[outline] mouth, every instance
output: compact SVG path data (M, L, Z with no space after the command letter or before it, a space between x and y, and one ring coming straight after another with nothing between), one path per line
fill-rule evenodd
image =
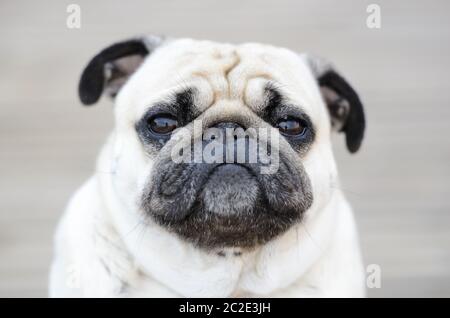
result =
M166 161L156 171L163 171L155 177L149 189L142 197L142 207L145 213L150 216L161 226L199 247L207 249L229 247L252 248L265 243L282 233L300 220L303 213L313 203L308 179L302 171L294 170L285 163L280 164L280 170L275 175L263 175L259 173L259 165L247 164L174 164Z
M221 164L212 170L199 195L199 199L202 203L205 210L209 213L225 216L234 215L242 215L250 213L261 198L261 190L257 179L253 171L244 165L236 164Z

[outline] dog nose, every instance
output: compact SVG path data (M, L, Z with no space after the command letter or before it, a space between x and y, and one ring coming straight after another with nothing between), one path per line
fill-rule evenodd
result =
M245 128L241 125L235 122L221 122L217 123L212 126L213 128L224 129L224 130L228 128L231 129L237 129L239 128L243 129Z
M245 133L244 127L236 122L226 121L228 122L219 122L209 127L210 130L207 129L206 134L207 138L204 139L208 142L215 141L218 137L224 144L232 142L236 143L239 136Z
M237 122L229 121L223 121L210 126L204 134L203 139L204 150L208 149L204 152L209 155L212 148L214 148L214 153L211 157L216 159L222 156L221 163L247 163L255 156L253 150L253 156L249 152L256 147L254 147L255 140L248 135L243 126ZM215 147L209 147L212 145Z

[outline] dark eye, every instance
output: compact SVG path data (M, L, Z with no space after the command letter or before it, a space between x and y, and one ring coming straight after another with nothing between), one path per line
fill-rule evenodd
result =
M178 127L178 122L176 118L174 116L165 114L163 115L157 115L152 117L148 119L147 124L148 122L148 126L153 133L161 135L165 135L169 134L173 131Z
M276 126L280 131L282 134L291 136L295 136L302 135L304 134L306 130L306 126L301 120L293 118L286 118L288 119L283 119L277 122Z

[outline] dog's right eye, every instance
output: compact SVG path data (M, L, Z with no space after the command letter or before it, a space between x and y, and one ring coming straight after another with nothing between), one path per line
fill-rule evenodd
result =
M148 128L155 134L160 135L168 135L178 127L178 121L174 116L166 114L162 114L164 115L157 115L150 118L147 121Z

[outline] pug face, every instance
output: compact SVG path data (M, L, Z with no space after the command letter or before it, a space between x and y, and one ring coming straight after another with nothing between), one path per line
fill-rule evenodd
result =
M115 128L112 140L114 150L109 159L114 171L112 178L116 195L128 209L122 213L135 213L147 222L157 224L174 235L203 249L211 249L231 247L251 249L267 242L301 222L313 205L325 204L333 188L337 175L330 143L331 126L346 133L348 149L353 152L359 148L364 128L364 120L361 104L355 92L343 78L321 61L280 48L257 44L232 45L186 39L178 40L162 40L154 37L118 43L99 53L87 66L82 76L79 89L81 100L86 104L95 103L105 89L115 98Z

